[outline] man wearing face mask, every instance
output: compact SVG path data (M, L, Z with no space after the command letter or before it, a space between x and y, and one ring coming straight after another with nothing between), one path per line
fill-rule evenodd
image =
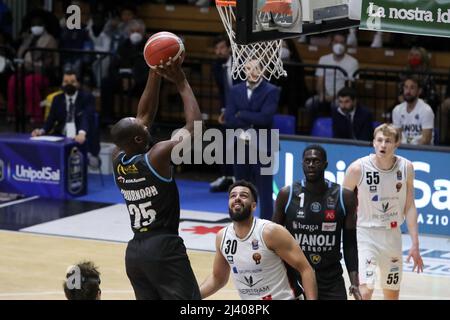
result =
M94 121L95 111L95 100L93 95L89 92L82 90L76 76L75 72L69 70L64 73L62 85L63 93L59 94L54 97L48 117L42 128L34 129L31 134L32 136L49 135L62 135L73 139L80 144L87 143L87 149L91 156L97 157L100 150L99 138L96 130Z
M359 67L358 61L354 58L346 53L346 37L341 34L334 34L331 43L332 53L322 56L317 64L322 65L335 66L343 69L347 74L347 76L338 70L332 69L317 68L315 73L316 77L316 85L317 95L308 99L305 104L307 109L312 113L313 119L319 109L329 112L331 104L335 101L337 92L345 86L347 81L353 81L353 74Z
M47 88L55 69L58 64L58 55L39 51L26 51L30 48L36 48L53 49L57 48L57 43L54 37L47 32L43 20L40 16L34 16L31 21L30 31L23 40L19 48L17 55L18 58L23 58L25 73L25 80L26 115L36 122L42 121L43 116L40 104L42 99L41 92ZM16 75L12 75L9 79L8 84L8 116L14 116L17 103L16 98L16 88L17 82Z
M372 125L372 113L366 108L358 104L356 97L356 92L353 88L345 87L338 92L338 108L332 108L332 116L333 138L352 139L370 141L372 140L372 134L373 130Z

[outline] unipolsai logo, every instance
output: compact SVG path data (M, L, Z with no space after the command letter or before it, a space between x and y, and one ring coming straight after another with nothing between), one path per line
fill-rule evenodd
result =
M1 158L0 161L0 181L4 180L5 176L5 165L3 160Z
M73 147L70 152L69 156L68 167L68 189L69 193L74 194L79 194L83 190L84 182L84 173L83 171L84 157L77 147Z
M80 30L81 28L81 10L79 6L77 5L71 5L67 7L66 12L66 25L67 29L72 30L76 29Z

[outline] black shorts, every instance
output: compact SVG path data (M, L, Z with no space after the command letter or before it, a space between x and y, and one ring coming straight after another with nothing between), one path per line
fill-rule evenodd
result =
M141 239L133 239L128 243L125 260L126 264L126 271L135 293L136 299L141 300L197 300L201 299L199 288L189 261L183 241L179 236L163 234Z
M343 271L342 267L339 262L338 264L321 270L315 270L315 273L318 290L318 300L347 300L347 296L344 279L342 275ZM303 291L303 287L298 285L298 280L301 284L301 277L299 273L294 269L289 266L287 269L288 271L288 275L291 285L294 289L297 295L302 294L304 295Z
M347 300L347 296L344 278L342 277L343 270L340 262L339 264L331 267L324 270L316 270L315 272L318 289L318 300Z

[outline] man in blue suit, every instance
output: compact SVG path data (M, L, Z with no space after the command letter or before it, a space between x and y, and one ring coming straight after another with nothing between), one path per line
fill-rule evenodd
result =
M95 98L91 93L81 89L75 72L69 70L64 72L62 86L64 92L54 97L48 117L45 122L43 128L33 130L32 136L49 135L62 135L72 139L81 144L87 143L88 158L97 158L100 150L100 144L98 131L95 124Z
M248 130L247 129L255 129L257 138L261 129L268 129L269 134L272 127L273 118L277 110L280 94L280 89L264 80L261 74L261 68L259 64L255 59L246 63L245 70L247 77L247 81L236 85L231 88L225 112L225 123L228 128ZM272 188L272 175L261 175L261 168L269 166L260 163L259 152L269 155L278 150L272 150L269 135L266 145L259 145L259 141L250 142L251 137L245 134L235 139L235 145L238 139L244 140L239 142L246 144L246 164L240 164L234 163L234 173L236 180L246 180L252 182L257 188L260 195L260 218L271 220L273 211ZM257 164L249 164L248 152L256 152ZM256 150L251 147L256 145Z
M220 115L218 119L221 132L225 135L224 113L225 111L227 98L231 87L241 81L237 79L236 80L232 78L232 51L229 39L226 35L221 35L214 40L214 50L216 57L212 67L213 75L219 92L220 102ZM235 181L233 173L233 166L228 164L222 164L220 167L221 176L211 183L210 184L210 192L224 192L228 191L228 187ZM223 153L226 153L226 149L224 149Z
M373 118L371 112L366 108L360 105L358 105L356 97L356 91L349 87L343 87L338 93L338 108L332 108L332 116L333 136L334 138L362 140L369 141L373 141L373 126L372 122Z

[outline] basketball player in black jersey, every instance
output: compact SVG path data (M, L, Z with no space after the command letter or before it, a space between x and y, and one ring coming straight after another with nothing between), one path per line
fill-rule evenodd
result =
M200 292L186 252L183 240L178 234L180 211L179 196L177 186L172 175L171 158L171 151L179 143L190 142L194 127L194 121L201 121L201 114L196 99L181 67L183 57L163 67L157 67L156 72L150 72L146 86L140 100L136 118L124 118L117 122L111 130L113 140L117 147L113 153L114 179L125 200L130 217L134 237L128 244L126 252L126 270L137 299L200 299ZM160 75L175 84L183 101L186 124L182 130L170 140L162 141L151 146L148 128L152 123L157 109L160 80Z
M356 236L356 203L354 194L336 184L325 180L324 173L328 165L326 151L319 145L310 145L303 151L303 169L305 180L293 184L282 189L277 196L273 221L285 226L296 239L316 273L319 300L346 300L347 296L341 263L341 235L343 234L344 257L351 284L349 291L355 299L360 300L358 272L358 260ZM291 283L297 284L297 280L301 280L297 273L290 270Z

